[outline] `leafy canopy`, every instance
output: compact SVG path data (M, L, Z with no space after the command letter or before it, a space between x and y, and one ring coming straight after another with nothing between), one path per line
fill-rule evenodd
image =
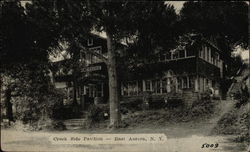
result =
M213 37L217 41L219 46L223 48L223 43L228 43L232 47L237 45L241 45L246 48L248 43L248 4L245 2L232 2L220 1L216 2L212 1L201 1L195 2L192 1L184 3L183 7L180 12L180 21L182 32L186 33L189 32L201 33L207 38Z

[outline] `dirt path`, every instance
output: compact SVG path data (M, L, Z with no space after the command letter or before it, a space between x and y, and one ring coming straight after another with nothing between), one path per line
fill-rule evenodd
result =
M231 140L235 136L210 136L209 134L212 129L223 115L231 109L233 105L233 101L221 101L219 110L220 109L219 113L205 123L182 123L170 125L163 128L154 129L146 128L142 129L138 128L131 128L121 129L116 131L104 130L86 130L47 132L24 132L11 129L7 130L2 130L1 135L1 147L6 151L32 151L36 150L45 151L96 151L106 152L104 151L113 152L117 151L136 152L201 152L205 151L226 152L244 152L243 145L235 143ZM84 144L78 145L58 145L52 144L49 140L50 136L64 135L66 136L73 133L77 136L81 134L92 133L126 133L130 134L139 133L163 133L168 137L167 141L163 144L138 144L102 145L88 145ZM202 148L202 144L219 144L218 148Z
M218 104L218 109L219 111L215 113L219 113L218 114L214 116L214 117L209 120L209 124L211 124L206 127L208 127L207 129L208 133L211 133L212 129L216 126L218 122L224 115L225 114L229 112L231 110L232 110L233 107L235 103L235 101L231 100L221 100L219 106Z

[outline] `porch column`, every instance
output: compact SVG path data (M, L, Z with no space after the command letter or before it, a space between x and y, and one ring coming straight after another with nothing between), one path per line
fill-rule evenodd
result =
M143 86L143 91L146 91L146 87L145 80L142 80Z
M175 82L175 88L176 92L178 92L178 88L179 90L178 85L178 81L177 77L174 78Z
M171 85L170 78L167 78L167 93L171 92ZM175 82L174 81L174 83L175 83Z
M195 81L195 91L198 92L199 92L199 78L200 77L196 76Z

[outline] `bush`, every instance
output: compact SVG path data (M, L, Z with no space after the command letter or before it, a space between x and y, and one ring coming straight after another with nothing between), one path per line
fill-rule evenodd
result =
M120 109L123 115L124 114L125 114L129 112L129 111L133 112L137 111L141 111L142 109L142 107L143 101L139 99L135 100L129 102L121 103L121 107L120 105L121 109Z
M219 121L217 125L213 130L214 133L221 134L240 134L236 139L236 141L241 142L245 141L249 141L249 126L250 112L248 106L249 108L250 103L248 103L248 104L241 107L239 108L241 109L235 108L232 109L232 110L225 114L223 116Z
M246 132L242 133L235 138L235 142L237 142L244 143L242 142L250 143L250 136L249 132Z
M170 108L179 108L184 106L184 101L181 99L167 99L167 103L163 102L165 103L165 107Z
M66 119L79 118L82 116L81 107L75 104L70 104L72 105L64 105L66 106L60 105L54 105L53 109L52 107L52 111L51 118L53 119L62 120Z
M61 121L56 121L52 122L52 129L59 130L66 130L66 128L65 124Z
M32 106L32 108L30 108L27 110L23 111L22 115L19 116L22 118L20 118L24 124L30 123L29 124L35 123L40 119L41 113L39 109L35 106Z
M212 100L204 98L200 100L193 103L191 107L187 108L183 108L181 112L179 112L180 114L177 112L177 116L181 121L185 121L198 120L205 118L212 115L215 111L215 104Z
M244 92L237 91L234 95L234 96L237 101L237 103L235 105L236 108L240 108L242 105L246 104L249 100L249 93L246 91L242 91Z
M100 106L94 105L90 105L88 109L88 113L87 118L89 122L90 120L91 125L93 123L98 123L102 121L107 119L109 115L109 109L107 105L98 105Z
M67 129L65 124L61 121L57 120L53 120L49 119L48 120L42 121L41 126L42 129L49 130L55 130L60 131L65 130Z

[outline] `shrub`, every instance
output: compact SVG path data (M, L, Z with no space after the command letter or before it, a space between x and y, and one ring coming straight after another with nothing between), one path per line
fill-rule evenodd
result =
M185 106L184 105L184 101L181 99L167 99L167 100L166 104L164 101L165 105L165 107L170 108L177 108Z
M121 110L122 114L123 112L125 113L129 113L127 112L131 111L133 112L142 110L142 106L143 102L141 99L138 99L128 102L121 103L121 104L120 108L121 106Z
M249 143L250 141L250 136L249 132L245 132L243 133L242 133L235 138L235 142L240 142L240 143L244 142Z
M54 105L54 107L52 109L52 114L49 116L53 119L62 120L66 119L79 118L82 116L81 107L75 104L67 105L64 106L59 104L60 105Z
M40 124L42 124L41 127L42 129L49 130L55 130L59 131L66 130L66 126L62 121L56 120L51 120L49 119L44 121Z
M246 104L249 100L249 95L248 91L241 91L243 92L237 91L234 95L236 100L237 100L236 104L235 105L236 108L240 108L242 105Z
M53 121L52 124L52 129L59 130L66 130L66 128L65 124L61 121Z
M106 104L105 106L101 105L97 106L98 105L90 105L88 109L88 113L87 118L89 122L90 120L91 125L93 123L97 123L104 120L108 118L109 114L108 106Z
M34 106L30 105L30 108L28 108L24 109L21 115L20 116L21 118L19 119L23 121L22 122L25 124L29 123L31 126L31 124L36 122L40 119L41 113L40 108L39 110L37 106Z

